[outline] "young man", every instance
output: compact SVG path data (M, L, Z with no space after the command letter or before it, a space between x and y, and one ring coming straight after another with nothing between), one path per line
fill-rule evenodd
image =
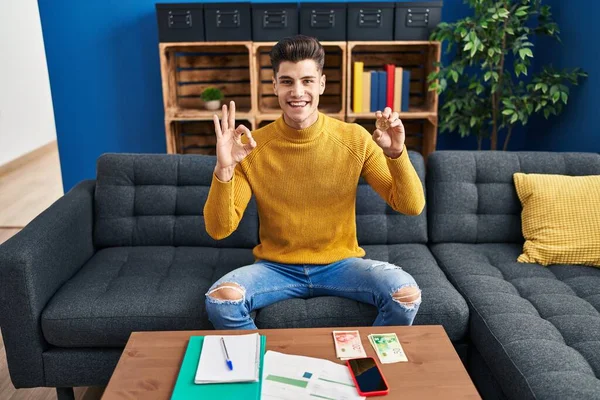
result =
M388 263L364 259L365 251L357 245L355 207L358 179L362 176L386 202L398 212L413 215L421 214L425 204L423 188L404 147L405 131L397 113L387 108L375 116L390 128L384 130L376 129L372 135L359 125L346 123L329 117L318 111L319 97L324 91L326 78L323 74L324 50L316 39L300 35L280 40L270 54L274 74L273 87L283 113L278 120L252 133L243 125L235 126L235 103L222 107L222 121L214 116L217 145L217 161L204 212L207 233L217 240L229 236L236 228L252 195L256 198L260 222L260 244L253 249L256 263L236 269L221 278L205 293L208 317L216 329L257 329L249 313L276 302L295 297L340 296L377 306L380 312L373 325L411 325L421 302L421 292L413 278L399 267Z

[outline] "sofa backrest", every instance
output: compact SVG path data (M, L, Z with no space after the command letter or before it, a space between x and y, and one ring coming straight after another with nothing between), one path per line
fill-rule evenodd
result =
M94 244L98 247L129 246L197 246L251 248L258 244L258 219L256 203L253 196L236 231L227 238L217 241L211 238L205 230L203 210L210 187L216 156L151 154L108 154L101 155L97 161L97 178L95 196ZM365 181L361 179L357 191L356 220L359 245L407 243L427 243L427 223L426 210L418 216L402 215L391 209ZM409 156L422 182L425 183L425 169L422 156L418 153L410 151Z
M517 172L568 175L575 176L600 174L600 155L591 153L473 151L438 151L429 155L427 166L427 198L428 206L429 238L432 243L447 242L478 243L507 242L522 243L523 239L521 227L521 204L517 195L513 180L513 174Z
M195 246L251 248L258 244L258 220L256 204L253 198L250 202L236 231L226 239L216 241L207 234L204 224L203 210L208 194L216 160L214 156L152 154L103 154L97 161L97 178L95 194L95 209L94 242L97 247L128 246Z
M405 243L427 243L427 215L426 208L419 216L410 216L401 214L395 211L361 178L357 190L356 215L358 245L398 244ZM410 160L420 178L425 191L425 168L423 158L420 153L409 151Z

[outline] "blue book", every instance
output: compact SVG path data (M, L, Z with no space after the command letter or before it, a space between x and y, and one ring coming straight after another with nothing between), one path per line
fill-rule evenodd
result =
M365 111L375 112L377 110L379 99L378 94L379 92L378 75L377 71L371 71L371 81L370 104L370 110L362 110Z
M261 396L262 382L262 375L264 359L264 354L266 350L266 337L261 335L259 378L259 382L218 383L202 384L195 384L194 382L204 338L203 336L191 336L182 363L179 374L170 400L207 399L238 399L259 400Z
M401 112L405 112L409 111L410 85L410 81L411 77L410 70L406 69L403 69L403 73L402 78L403 79L402 86L402 91Z
M377 109L382 111L386 108L387 92L387 71L378 71L378 82L379 86L378 93L378 105Z

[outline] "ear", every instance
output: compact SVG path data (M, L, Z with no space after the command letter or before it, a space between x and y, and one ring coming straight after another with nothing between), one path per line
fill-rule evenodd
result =
M272 77L273 89L274 93L277 97L277 82L275 76Z
M322 95L324 93L326 81L326 77L325 74L322 74L320 78L320 95Z

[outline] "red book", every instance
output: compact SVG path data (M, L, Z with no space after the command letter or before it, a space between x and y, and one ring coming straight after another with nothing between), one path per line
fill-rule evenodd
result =
M386 107L390 107L394 111L401 111L399 110L394 110L394 86L395 78L394 80L395 74L395 64L384 64L384 68L387 73L387 80L386 103Z

